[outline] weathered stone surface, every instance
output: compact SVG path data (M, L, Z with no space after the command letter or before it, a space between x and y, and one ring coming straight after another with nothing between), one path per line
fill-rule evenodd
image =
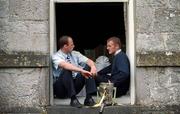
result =
M0 38L2 43L4 42L6 44L5 48L2 46L3 51L33 51L45 53L48 53L49 51L49 43L48 34L35 33L25 32L1 32L1 36Z
M180 33L139 33L137 34L136 45L136 51L139 52L154 51L152 52L167 51L174 51L179 52L180 50L180 40L179 35L180 37Z
M164 68L156 67L150 67L142 68L142 67L136 69L136 83L137 87L136 91L137 95L137 101L139 104L146 105L179 105L180 103L180 68L178 67L168 67Z
M154 8L150 6L142 6L140 7L136 7L136 31L139 32L145 32L145 33L149 32L153 32L154 23L155 19L155 8Z
M180 107L178 106L161 107L156 107L150 106L152 107L142 106L109 106L104 108L103 114L177 114L179 113ZM71 113L76 114L85 114L83 113L92 114L98 114L99 112L99 108L81 108L81 109L65 106L51 106L53 107L48 107L48 114L73 114Z
M10 67L49 67L49 55L47 55L49 52L49 32L48 28L49 28L48 22L49 8L49 0L0 0L0 56L1 60L0 61L1 67L9 67L7 68L1 68L0 71L0 112L13 112L11 113L18 112L39 112L42 110L39 106L48 105L49 103L49 68L9 68Z
M155 20L154 25L153 29L154 27L154 32L179 32L180 30L180 10L174 9L158 8L155 11Z
M48 32L48 22L46 21L11 21L13 22L9 21L8 21L4 19L0 19L0 26L2 29L3 30L7 32L28 32L32 34L33 33L38 33L47 34Z
M7 23L5 27L4 25L4 30L8 32L25 32L32 33L47 34L48 32L48 22L46 21L15 21L11 22L11 21Z
M4 30L5 32L4 28L7 24L8 20L5 18L0 18L0 30L3 31Z
M48 18L49 1L47 0L10 0L10 4L9 2L10 8L10 14L11 12L10 20L47 20Z
M137 34L136 45L136 50L137 52L152 51L161 51L165 49L164 45L164 41L163 39L159 37L159 34L147 33L139 33Z
M7 0L0 0L0 18L4 17L2 18L4 18L9 16L9 1Z
M167 38L165 36L164 41L165 43L166 41L165 45L165 49L168 50L173 51L180 52L180 33L176 33L178 34L169 34Z
M43 53L27 52L20 52L7 54L7 53L0 52L0 67L5 68L5 67L12 68L13 66L13 68L17 67L15 68L24 67L49 67L49 55L41 54Z
M163 66L167 67L165 66L180 66L180 52L170 52L166 51L168 52L150 52L138 53L136 54L137 58L137 64L135 65L140 66Z
M180 9L180 1L178 0L136 0L136 6L147 6L160 7L169 8L173 8Z
M49 26L48 21L38 21L40 22L36 21L32 21L34 22L27 22L27 23L29 26L29 31L32 33L37 33L48 34L49 30L49 28L48 30Z
M0 35L1 33L0 40L0 50L7 51L5 52L12 51L36 51L46 53L50 52L49 51L49 46L48 26L48 22L46 21L12 21L14 22L9 21L6 19L0 19ZM35 47L37 48L34 48Z
M19 110L23 109L28 108L40 109L40 106L48 105L49 104L48 102L49 94L47 94L48 88L49 90L48 84L48 80L49 72L48 74L49 69L41 68L32 69L28 68L24 68L20 69L0 69L0 88L1 92L0 97L0 112L14 112L13 110L17 110L15 112ZM19 107L17 108L14 107Z
M48 31L49 33L48 26L48 19L47 21L48 9L50 7L46 6L49 2L45 0L24 0L26 1L20 0L10 0L10 3L4 0L1 0L2 3L0 6L0 9L2 4L2 8L5 9L3 8L11 9L11 13L16 11L17 9L17 14L15 14L15 15L24 17L24 19L17 18L13 18L13 19L7 17L5 18L0 18L0 35L1 33L0 40L0 50L3 51L7 52L16 51L36 51L45 53L49 53L49 38ZM23 12L29 16L30 17L33 19L29 19L25 17L25 15L22 14ZM1 10L7 14L10 12L6 12L3 10ZM9 16L12 17L12 16L13 15Z
M168 32L179 32L180 30L180 10L174 9L160 8L156 8L152 6L141 6L136 8L136 21L137 19L136 28L137 32L149 33L155 32L153 33Z
M8 43L5 38L6 37L4 33L2 32L0 32L1 36L0 34L0 50L7 51Z

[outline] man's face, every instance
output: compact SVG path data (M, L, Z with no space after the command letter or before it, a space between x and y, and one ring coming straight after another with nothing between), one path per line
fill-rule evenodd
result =
M112 41L108 41L107 44L107 49L109 54L114 54L118 49L118 45L116 44Z
M71 52L74 48L75 47L73 42L72 38L68 38L68 44L66 45L65 46L67 52Z

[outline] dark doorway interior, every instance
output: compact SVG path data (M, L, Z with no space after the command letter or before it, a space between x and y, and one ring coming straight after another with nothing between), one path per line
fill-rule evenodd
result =
M123 3L56 3L55 9L56 13L56 29L57 41L60 36L64 35L68 35L72 37L76 47L74 48L82 53L87 49L92 50L93 50L98 46L102 48L106 43L107 38L111 37L112 36L116 36L120 37L123 44L123 48L125 52L125 43L126 45L125 38L125 33L124 14ZM100 50L99 53L101 52Z

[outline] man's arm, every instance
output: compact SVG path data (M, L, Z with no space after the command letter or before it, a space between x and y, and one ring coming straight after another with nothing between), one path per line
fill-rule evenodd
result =
M105 75L109 73L111 73L112 65L110 65L102 69L97 73L100 75Z
M122 83L126 80L129 79L130 73L129 61L126 55L122 55L118 57L116 63L113 64L116 64L116 69L113 70L112 75L112 80L114 83L119 82L117 83Z
M87 61L87 65L92 69L90 71L93 76L95 76L97 73L96 67L94 63L91 59L88 59Z
M85 75L85 78L87 78L92 75L91 72L84 70L81 68L74 66L74 65L64 61L62 61L59 65L59 67L72 71L80 72L84 77Z

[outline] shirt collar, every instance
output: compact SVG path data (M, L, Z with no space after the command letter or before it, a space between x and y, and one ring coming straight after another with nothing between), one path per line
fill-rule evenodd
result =
M58 53L64 55L62 56L67 57L67 54L65 53L61 50L59 50Z
M116 55L121 52L121 49L120 49L116 51L114 55Z
M62 54L66 59L68 56L71 57L71 53L64 53L61 49L57 52L60 54Z

